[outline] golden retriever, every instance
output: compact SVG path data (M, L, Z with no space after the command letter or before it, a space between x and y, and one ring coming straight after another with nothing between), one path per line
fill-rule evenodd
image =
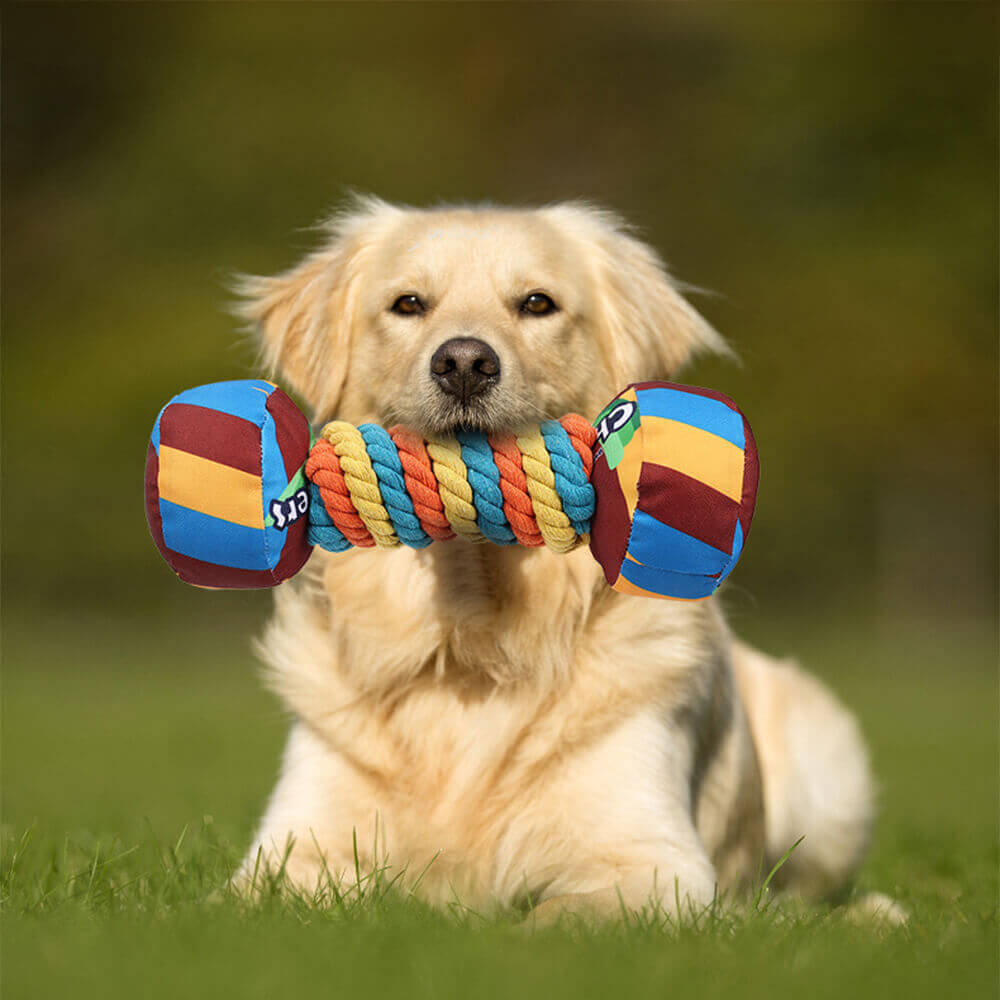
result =
M280 776L243 869L244 880L265 865L307 891L327 880L355 880L355 842L363 873L381 865L424 898L442 904L455 900L474 908L535 907L539 918L575 911L609 915L654 904L670 912L749 885L802 837L778 877L790 891L831 894L857 869L869 838L874 799L865 749L853 718L815 678L746 647L729 633L718 597L696 602L646 600L613 592L586 546L569 554L457 541L418 550L403 548L313 554L305 572L276 591L276 612L261 644L271 683L294 717ZM629 381L670 378L697 352L726 350L721 338L681 295L654 251L609 213L577 202L530 209L453 207L419 210L361 197L326 225L324 244L286 274L242 281L242 305L273 368L310 406L312 419L404 423L428 434L465 425L494 432L573 411L593 417Z

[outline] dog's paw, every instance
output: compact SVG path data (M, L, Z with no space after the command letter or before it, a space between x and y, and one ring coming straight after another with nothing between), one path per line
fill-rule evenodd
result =
M849 921L859 925L886 928L902 927L909 921L909 913L902 905L885 894L877 892L869 892L846 904L843 909L843 916Z

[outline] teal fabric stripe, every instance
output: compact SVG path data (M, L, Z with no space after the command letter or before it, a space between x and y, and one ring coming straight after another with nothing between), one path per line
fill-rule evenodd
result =
M202 385L185 391L176 396L171 401L206 407L248 420L260 426L263 422L267 399L271 393L275 391L275 387L264 380L235 380Z
M158 457L159 453L160 443L160 426L163 413L170 404L169 403L163 407L157 416L151 436L151 439L154 450Z
M655 416L671 419L697 427L719 436L741 448L746 447L742 415L718 400L685 391L663 387L635 391L641 417Z
M595 507L595 493L583 466L582 460L574 448L567 432L557 420L550 420L541 423L541 430L550 459L550 463L554 474L556 491L560 497L563 509L578 535L588 534Z
M271 501L283 497L289 482L279 447L274 417L262 406L260 425L261 429L262 475L262 514L265 519L263 542L270 565L278 565L288 532L265 522L269 518ZM243 394L250 395L244 383ZM241 383L222 383L222 385L236 385ZM261 394L261 400L267 399Z
M731 553L720 550L656 519L641 509L637 509L634 517L628 545L628 554L645 565L673 569L683 573L710 575L721 573L731 559Z
M735 527L732 557L720 575L720 579L725 579L735 566L739 559L741 554L744 541L744 537L741 523L738 520Z
M424 531L415 513L412 501L406 489L404 475L396 446L388 432L379 425L368 423L358 426L377 478L383 502L393 524L396 533L402 543L413 548L422 548L430 544L431 539Z
M708 596L714 592L719 583L719 578L713 577L681 573L638 564L627 559L621 565L621 575L632 584L659 595L676 598L696 599Z
M270 570L277 564L277 559L269 560L263 542L263 530L240 525L192 510L165 500L161 497L159 501L165 545L174 552L207 562L238 569L255 570Z
M466 466L469 482L473 492L473 504L477 512L477 526L485 538L499 545L517 544L516 538L508 523L503 507L503 496L499 486L500 475L495 463L492 450L485 435L461 430L457 435L461 448L462 459Z

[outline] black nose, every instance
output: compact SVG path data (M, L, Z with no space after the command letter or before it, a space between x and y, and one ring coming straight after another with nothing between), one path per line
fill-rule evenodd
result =
M485 342L476 338L453 338L441 344L433 354L430 364L431 376L443 391L465 402L484 392L500 378L500 360L495 351Z

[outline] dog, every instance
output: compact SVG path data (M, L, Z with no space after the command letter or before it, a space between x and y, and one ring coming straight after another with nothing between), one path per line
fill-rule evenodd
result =
M863 859L873 823L873 787L866 751L854 718L817 679L744 644L729 632L719 597L691 602L641 599L612 592L586 546L570 553L455 541L422 549L314 552L304 572L276 590L274 616L259 644L270 684L294 718L280 775L241 872L243 885L269 871L301 891L352 884L360 872L381 871L434 905L458 902L484 913L518 907L547 922L567 913L606 917L655 905L673 914L749 888L794 846L773 883L802 896L827 897L843 889ZM654 250L612 213L576 201L531 209L472 206L415 209L361 196L325 224L322 245L285 274L241 280L239 313L252 325L271 369L309 405L313 421L400 423L431 436L467 427L495 433L574 411L592 417L631 381L673 378L695 355L728 350L721 336L689 305Z

